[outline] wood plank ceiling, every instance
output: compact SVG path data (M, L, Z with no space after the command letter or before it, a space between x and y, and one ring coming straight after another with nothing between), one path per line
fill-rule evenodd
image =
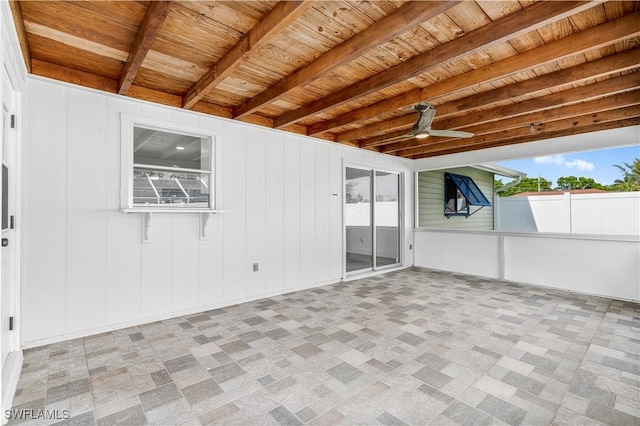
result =
M28 70L34 74L123 95L330 140L335 142L414 159L640 124L640 1L408 1L182 1L30 1L10 2ZM410 131L418 116L405 108L426 101L438 109L432 128L475 132L475 137L464 139L436 137L388 141Z

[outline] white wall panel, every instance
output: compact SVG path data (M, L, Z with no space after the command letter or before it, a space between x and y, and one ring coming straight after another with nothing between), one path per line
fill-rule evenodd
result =
M150 242L141 244L141 309L143 317L157 316L167 312L171 312L172 302L172 281L173 275L172 244L172 217L168 214L152 214L150 233ZM141 222L141 215L135 213L134 217Z
M283 220L284 226L283 239L284 263L283 270L284 274L283 289L292 289L300 286L301 266L301 211L300 150L301 144L298 136L286 134L284 138L283 169L283 208Z
M265 174L266 140L264 131L256 127L249 127L247 131L246 172L246 261L245 266L246 272L246 296L264 295L266 291L265 270L266 266L265 257L265 240L266 236L265 205L266 200L265 195ZM253 270L253 263L258 263L258 271Z
M330 279L337 279L341 277L343 268L343 230L342 226L343 216L343 170L341 154L343 151L341 147L337 146L330 146L329 170L330 178L330 198L329 227L330 265L329 269Z
M141 313L141 236L141 224L138 215L126 215L115 209L109 209L107 216L107 239L106 243L107 287L106 293L107 313L107 322L115 324L133 320L140 317ZM119 208L119 198L116 202Z
M224 208L232 211L224 216L224 300L237 300L246 296L246 275L247 271L246 248L246 187L247 183L246 164L246 127L233 123L229 123L225 126L224 141L225 161L228 165L224 170Z
M342 276L343 171L344 157L374 167L380 165L410 174L405 161L300 136L98 92L34 77L29 80L29 118L31 122L23 164L27 197L22 204L26 212L25 223L23 277L24 327L23 342L27 347L231 304L267 295L339 281ZM122 112L163 120L169 128L172 123L212 129L218 146L216 177L216 207L230 212L209 215L205 236L201 237L201 214L152 213L148 242L142 242L143 215L120 212L121 144L121 117ZM405 233L412 229L409 207ZM251 271L254 261L260 264L259 272ZM72 121L67 128L67 110Z
M23 144L23 162L32 166L23 168L23 209L25 228L23 235L22 292L21 303L23 340L31 340L44 336L63 335L66 325L66 243L67 237L66 172L67 129L66 88L39 82L32 82L26 101L30 124L26 129L26 140Z
M326 144L315 144L315 164L316 168L315 179L315 233L316 237L315 244L315 282L323 283L329 281L330 277L330 203L331 199L330 188L330 159L329 146Z
M494 278L498 278L500 274L499 260L500 256L500 247L499 236L495 234L450 231L452 232L429 230L416 230L415 235L415 265L423 267L475 275Z
M206 232L206 239L200 241L199 248L200 249L199 258L200 273L199 277L200 287L199 292L200 296L199 305L204 306L219 304L224 300L224 271L225 267L224 260L224 214L214 214L209 216Z
M167 123L171 123L175 110L166 108L162 106L154 104L148 103L142 103L142 115L146 117L166 121Z
M513 233L472 231L415 230L415 262L416 266L493 278L621 299L640 301L640 241L637 236L622 237L574 236L566 234Z
M315 194L316 184L316 175L315 146L311 143L302 143L300 147L300 213L301 217L300 222L300 268L301 272L300 279L300 285L304 287L312 286L315 281L316 251L316 198Z
M209 214L206 223L204 238L200 240L200 278L200 306L218 305L224 301L224 272L225 268L224 255L224 221L226 214ZM215 207L219 209L225 209L224 190L225 167L223 161L219 161L225 157L224 128L224 122L200 114L200 127L204 129L211 129L216 135L216 162L214 166L215 172ZM202 226L202 222L198 225Z
M265 157L266 161L265 192L266 208L264 221L265 225L266 248L264 269L266 277L266 293L278 292L284 288L284 205L285 196L284 183L284 135L275 135L269 142Z
M66 332L73 332L88 328L93 328L105 323L107 315L106 250L107 227L106 223L107 153L107 98L81 90L68 90L67 178L67 294L67 323Z
M610 297L640 301L640 245L637 240L584 239L559 236L555 237L542 237L533 235L505 235L505 279L515 281Z
M171 293L172 311L179 312L199 304L200 257L199 242L199 215L173 214L169 216L172 220L171 229L172 234L171 255L172 268Z
M120 213L120 166L121 162L120 141L121 130L120 113L141 114L141 105L128 102L121 98L108 98L107 151L107 235L106 239L107 249L106 257L107 267L107 323L116 324L134 320L141 317L141 222L138 215Z

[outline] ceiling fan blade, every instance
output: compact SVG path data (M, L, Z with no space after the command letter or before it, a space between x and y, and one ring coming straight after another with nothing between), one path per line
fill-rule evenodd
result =
M438 130L430 129L429 132L430 136L442 137L468 138L475 136L475 134L469 132L449 130Z
M385 143L394 142L404 140L411 138L415 136L413 133L409 133L409 134L402 135L394 137L388 139L384 139L379 142L381 143Z

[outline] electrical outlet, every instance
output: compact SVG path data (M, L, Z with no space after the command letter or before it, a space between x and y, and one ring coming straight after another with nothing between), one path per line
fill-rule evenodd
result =
M259 264L257 263L253 263L253 271L256 272L259 270Z

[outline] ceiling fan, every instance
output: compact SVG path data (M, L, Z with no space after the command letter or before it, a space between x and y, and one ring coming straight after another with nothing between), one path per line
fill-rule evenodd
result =
M430 136L460 138L469 138L474 136L474 134L469 132L450 130L440 130L432 129L431 125L436 113L435 107L425 102L410 107L406 110L416 110L419 114L418 120L414 125L412 130L409 134L398 136L387 140L384 142L407 139L414 137L420 139L426 138Z

